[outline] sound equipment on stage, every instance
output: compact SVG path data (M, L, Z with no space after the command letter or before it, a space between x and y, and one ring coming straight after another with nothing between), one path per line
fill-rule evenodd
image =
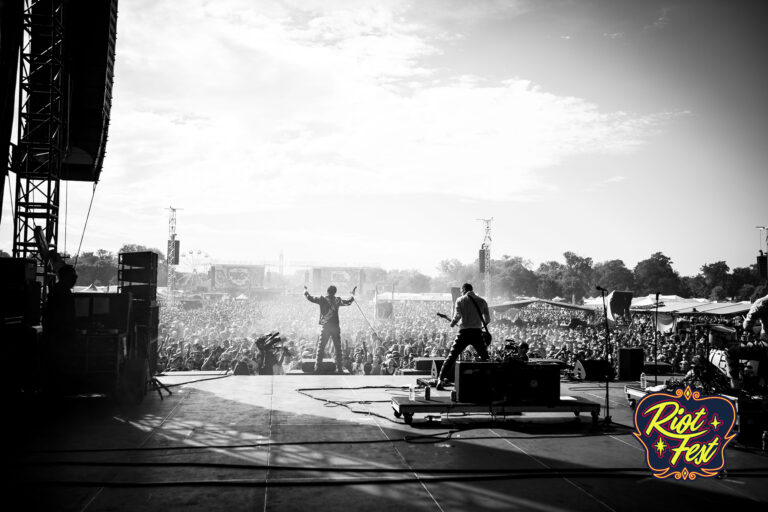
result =
M668 375L674 373L674 370L671 364L664 362L654 363L650 362L644 364L643 371L645 373L648 375Z
M442 363L445 358L429 357L417 357L413 359L413 361L415 370L431 372L434 361L438 360Z
M455 369L455 380L456 402L489 403L493 402L550 404L560 400L560 371L557 364L549 363L509 363L487 362L457 362Z
M335 361L331 361L325 360L320 363L319 370L318 374L336 374L336 366ZM316 363L315 359L304 358L306 359L302 359L301 366L302 372L307 373L315 373L315 367Z
M133 325L133 319L132 298L130 294L112 293L73 293L75 304L75 324L77 330L92 332L108 331L129 332L129 326Z
M644 352L642 348L620 348L618 352L619 374L619 380L630 380L635 381L640 379L640 375L643 371L644 357Z
M602 359L601 360L594 359L590 360L577 361L574 367L574 376L578 379L582 380L601 381L605 381L607 374L612 381L612 370L608 362Z
M503 399L503 395L502 390L497 387L498 376L499 372L497 363L491 362L472 362L458 361L455 365L455 376L454 380L456 397L457 402L480 403L489 403Z
M560 400L560 370L558 364L548 363L533 364L529 363L513 367L507 381L509 384L506 388L506 401L513 403L526 403L549 404Z
M24 324L29 326L38 325L40 321L41 284L36 281L36 263L33 259L11 258L0 258L0 324Z

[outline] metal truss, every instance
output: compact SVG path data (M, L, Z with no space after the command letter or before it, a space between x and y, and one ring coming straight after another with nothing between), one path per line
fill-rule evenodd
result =
M25 0L23 16L23 43L21 51L19 94L18 129L19 139L12 162L12 168L16 174L13 257L36 259L39 276L46 277L47 251L57 251L58 241L59 197L60 173L65 150L64 118L63 0ZM34 231L40 227L46 246L42 255Z

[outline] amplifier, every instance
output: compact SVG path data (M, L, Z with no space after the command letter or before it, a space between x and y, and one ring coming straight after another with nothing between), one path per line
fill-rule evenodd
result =
M506 379L509 384L506 388L506 401L514 403L552 404L560 400L560 370L558 364L552 363L543 363L533 364L532 363L514 366L507 372Z
M489 362L456 362L455 382L456 400L460 402L481 403L489 403L494 402L550 404L560 400L560 372L559 365L554 363L540 363L516 364Z
M433 364L433 361L439 360L442 364L443 358L429 357L417 357L413 359L414 366L413 369L421 371L431 372Z
M456 398L457 402L480 403L489 403L503 399L503 393L499 393L497 386L499 380L500 364L493 362L474 362L458 361L455 365L455 375L454 379Z

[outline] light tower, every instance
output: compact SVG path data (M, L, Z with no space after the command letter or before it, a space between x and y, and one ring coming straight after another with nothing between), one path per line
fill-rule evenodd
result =
M477 219L484 223L484 240L481 246L479 261L480 266L480 270L484 278L484 293L486 300L491 301L491 245L491 224L493 217L488 219Z
M175 273L173 266L178 265L179 261L179 255L180 245L176 238L176 213L178 209L171 206L168 208L170 212L169 219L169 227L168 248L166 261L167 267L167 277L168 299L169 303L173 304L175 299L174 295L175 287Z

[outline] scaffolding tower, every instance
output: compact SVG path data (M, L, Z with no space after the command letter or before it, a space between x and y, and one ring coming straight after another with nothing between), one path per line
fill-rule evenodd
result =
M45 284L47 277L48 252L57 252L58 242L59 195L60 178L65 147L64 131L64 72L63 53L64 39L63 0L49 0L45 1L25 0L23 12L23 36L20 65L18 132L18 144L12 159L12 168L16 174L13 257L33 259L36 263L38 276ZM44 301L47 287L43 285L42 290Z
M484 260L480 262L484 281L484 296L490 303L491 297L491 224L493 217L488 219L477 219L484 223L484 240L481 246L481 257Z
M172 305L175 300L175 280L176 276L173 266L178 264L179 256L178 252L179 246L176 236L176 213L178 209L171 206L169 208L170 213L169 218L169 227L168 248L166 261L167 269L167 282L168 296L167 301Z

